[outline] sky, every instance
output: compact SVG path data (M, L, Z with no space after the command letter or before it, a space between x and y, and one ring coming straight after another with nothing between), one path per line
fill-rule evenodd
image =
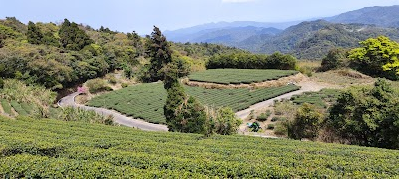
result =
M70 0L66 1L56 0L0 0L0 19L7 17L15 17L25 24L29 21L38 22L61 22L64 18L96 28L102 26L122 32L130 32L135 31L141 34L150 34L154 25L158 26L162 31L167 30L173 30L207 23L225 21L229 22L236 21L281 22L311 19L315 18L332 16L345 12L358 9L365 7L399 5L399 0Z

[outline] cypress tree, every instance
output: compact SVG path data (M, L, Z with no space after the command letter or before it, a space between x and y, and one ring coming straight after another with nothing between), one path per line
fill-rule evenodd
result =
M27 38L29 43L34 44L41 44L43 43L42 40L44 36L40 29L38 28L37 27L34 22L29 21L28 25Z
M77 51L82 49L87 45L94 43L94 41L86 34L84 30L80 29L78 25L76 23L72 22L72 23L67 19L65 19L59 31L60 40L61 46L69 50L75 50Z
M166 38L159 29L158 27L154 26L153 32L151 34L150 43L147 48L147 55L149 56L151 64L150 65L149 71L148 71L150 79L146 80L152 82L165 79L164 78L164 77L160 71L164 66L172 61L172 52L170 49L170 45L166 39Z

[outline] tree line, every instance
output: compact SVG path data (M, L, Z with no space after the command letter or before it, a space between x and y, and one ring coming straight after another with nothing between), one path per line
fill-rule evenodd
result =
M296 66L297 60L296 58L290 55L286 55L276 52L271 55L254 54L248 53L239 53L221 54L213 56L207 61L206 66L207 69L227 68L248 69L272 69L291 70L295 70Z

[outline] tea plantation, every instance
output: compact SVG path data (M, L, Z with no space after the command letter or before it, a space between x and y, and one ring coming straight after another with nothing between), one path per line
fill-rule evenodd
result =
M1 99L0 102L5 114L10 115L8 116L21 115L29 115L32 111L34 107L26 103L19 103L16 101L12 101L10 102L5 99ZM12 111L13 108L16 113L16 114Z
M304 142L285 139L267 139L255 137L239 136L213 136L205 139L202 135L159 132L147 132L124 127L116 127L76 122L68 122L46 119L40 120L21 117L14 119L0 117L0 170L0 178L145 178L343 178L399 178L399 151L383 149L312 142Z
M197 72L190 75L189 76L190 81L207 82L222 84L239 84L241 83L246 84L262 82L272 80L276 80L282 77L293 75L299 72L292 70L279 70L269 69L265 70L251 69L209 69L209 70Z
M296 95L291 98L292 102L296 104L309 103L321 108L327 108L329 104L334 103L337 99L340 93L340 91L336 89L322 89L321 91L317 92L306 92L300 95Z
M132 117L143 119L149 122L156 123L165 123L166 121L163 112L163 107L166 101L167 95L162 83L152 83L148 84L143 84L132 86L96 97L89 101L88 105L96 107L104 107L109 109L113 109ZM185 86L186 91L188 94L198 98L200 102L207 105L216 107L229 106L235 111L246 109L251 105L265 100L273 98L292 91L298 90L300 87L293 85L289 85L285 86L252 90L244 88L242 89L207 89L199 87L193 87Z

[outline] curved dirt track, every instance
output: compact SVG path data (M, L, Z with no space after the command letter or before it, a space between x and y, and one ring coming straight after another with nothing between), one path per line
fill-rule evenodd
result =
M75 103L75 97L79 95L80 94L79 92L75 92L61 99L58 103L59 106L63 107L70 106L87 110L91 110L94 111L99 114L108 116L110 115L114 117L114 122L125 126L138 128L139 129L150 131L168 131L168 129L165 125L149 123L142 120L134 119L132 117L128 117L116 111L110 110L109 109L92 107L87 106Z
M274 104L274 100L288 99L295 95L301 94L305 92L318 91L326 87L324 86L319 84L311 81L305 81L298 84L296 85L301 86L301 89L299 90L284 94L274 98L255 104L244 110L240 111L239 110L236 114L239 118L244 119L246 119L252 110L258 110L260 109Z

